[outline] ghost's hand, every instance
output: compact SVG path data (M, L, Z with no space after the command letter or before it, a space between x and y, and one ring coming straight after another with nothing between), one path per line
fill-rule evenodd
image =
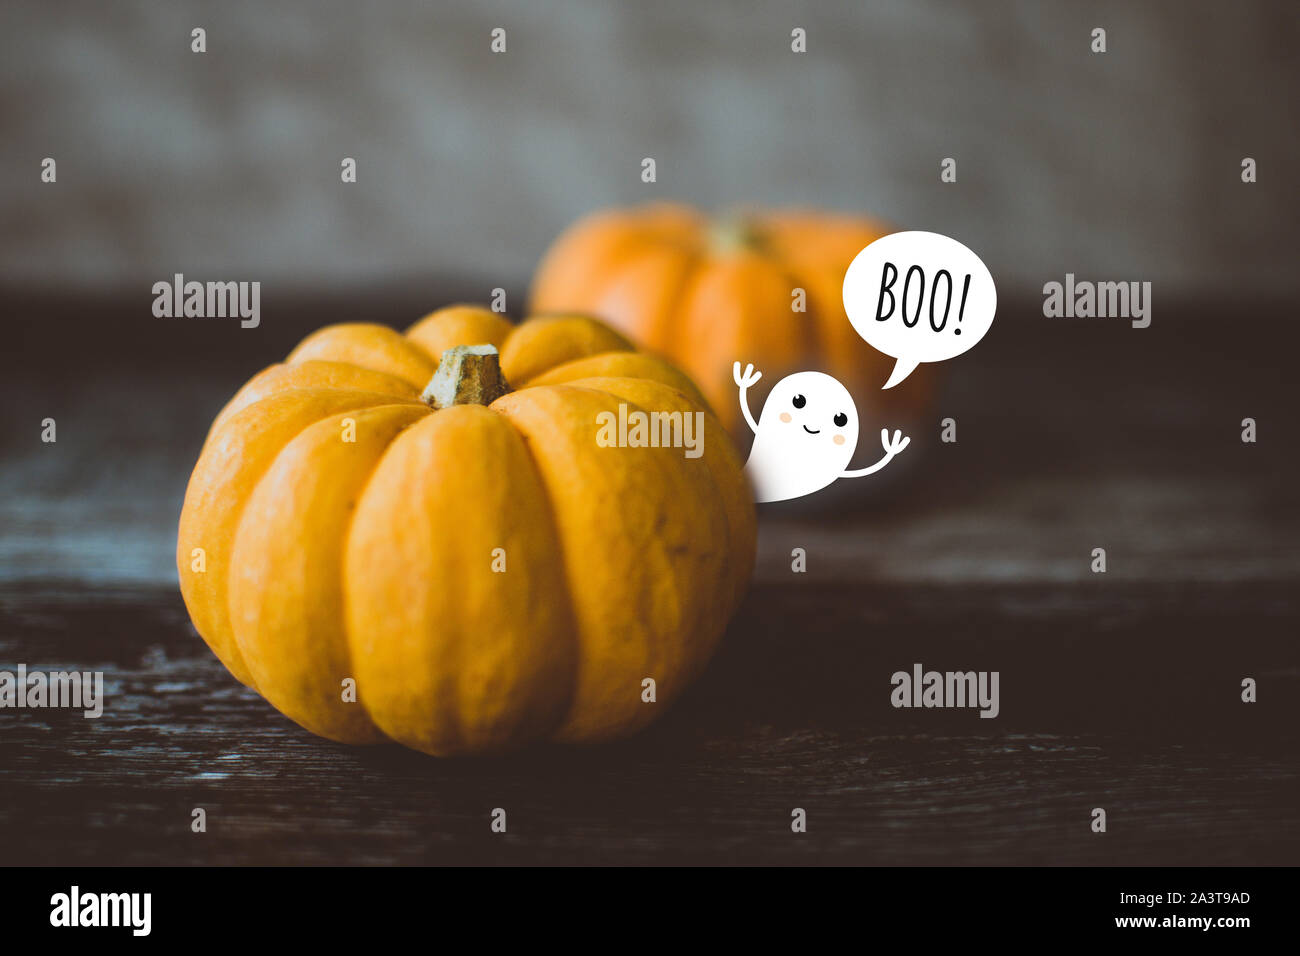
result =
M891 458L897 455L910 444L910 437L903 437L900 430L895 430L893 434L892 441L889 435L888 429L882 429L881 434L882 445L887 457Z
M736 360L733 364L733 379L740 390L739 395L740 406L745 420L751 429L757 434L758 427L749 409L747 399L747 390L762 378L762 373L755 370L752 364L747 364L742 374L740 362Z
M891 439L888 429L882 429L881 434L882 447L885 453L883 458L873 465L860 469L842 472L840 476L846 478L867 476L878 471L886 465L910 443L910 438L902 436L901 431L895 430Z
M761 372L755 371L752 364L747 364L742 374L740 362L738 361L733 363L733 377L736 385L743 390L749 388L760 380L762 376Z

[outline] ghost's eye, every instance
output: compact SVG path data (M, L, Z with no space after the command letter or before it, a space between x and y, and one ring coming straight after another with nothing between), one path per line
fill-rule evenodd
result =
M834 424L838 427L844 427L847 423L848 419L846 413L838 413L833 417Z
M792 403L795 408L803 408L806 404L806 398L801 394L797 394L792 398Z

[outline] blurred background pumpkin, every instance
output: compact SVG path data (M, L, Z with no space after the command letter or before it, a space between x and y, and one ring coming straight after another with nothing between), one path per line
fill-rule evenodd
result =
M760 408L769 389L784 375L801 370L820 370L840 380L851 392L865 421L910 428L930 405L934 395L935 366L923 366L896 388L881 391L895 361L865 344L849 323L840 296L845 269L864 246L895 229L873 219L809 210L739 210L713 218L686 205L659 203L600 212L579 220L557 239L538 266L531 292L532 313L587 312L608 321L640 345L668 357L691 374L737 442L747 447L751 436L741 416L731 365L752 363L764 376L753 391L754 408ZM863 452L874 460L881 450L869 441Z

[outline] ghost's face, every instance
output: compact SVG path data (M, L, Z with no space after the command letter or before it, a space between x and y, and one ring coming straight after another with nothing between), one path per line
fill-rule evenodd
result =
M766 432L770 428L794 454L807 454L849 461L856 446L858 435L858 419L854 402L848 391L834 377L818 372L808 371L790 375L778 382L769 394L760 417L760 431Z
M855 405L848 391L834 378L819 372L808 371L793 374L779 381L770 392L759 418L756 436L747 467L759 501L774 501L809 494L833 482L847 467L856 447L859 424Z

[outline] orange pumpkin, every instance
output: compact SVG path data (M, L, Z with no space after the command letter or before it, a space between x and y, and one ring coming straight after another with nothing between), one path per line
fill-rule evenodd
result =
M452 307L431 314L403 334L371 323L334 325L310 335L289 357L252 378L219 413L191 477L179 525L177 557L181 588L194 625L226 667L288 716L316 734L349 744L392 740L437 755L502 750L535 738L580 742L613 738L644 727L702 671L746 587L754 560L755 512L735 449L689 379L660 359L636 352L623 337L588 317L554 316L513 325L484 308ZM681 447L601 447L598 417L619 407L700 417L703 454L690 458ZM656 702L645 702L646 678L654 680Z
M865 344L848 321L842 303L842 282L850 262L865 245L895 230L872 220L805 211L754 212L714 222L689 207L656 203L637 208L605 211L581 220L559 237L538 266L531 292L532 312L586 312L608 321L642 347L668 357L694 378L722 421L738 440L748 441L732 376L733 363L753 364L765 377L752 396L759 409L768 389L785 374L806 370L822 371L840 380L852 393L864 418L875 412L893 424L912 419L930 404L934 376L924 365L894 389L881 391L895 361Z

